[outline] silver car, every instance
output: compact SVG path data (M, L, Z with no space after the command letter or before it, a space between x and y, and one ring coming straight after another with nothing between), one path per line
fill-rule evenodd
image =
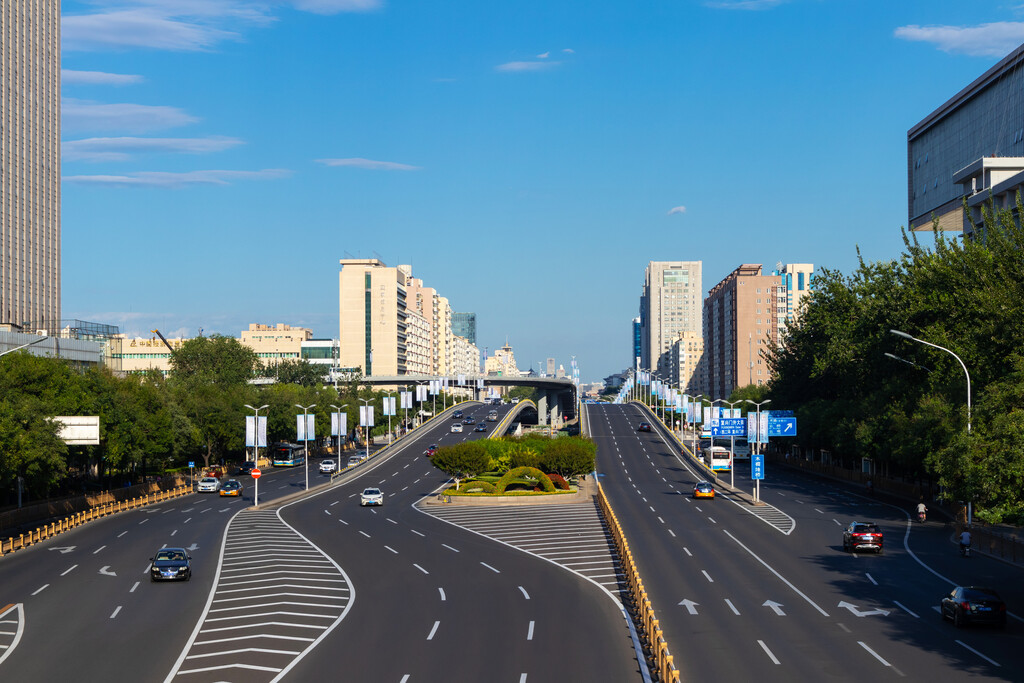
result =
M197 492L217 492L220 487L220 483L219 479L212 477L204 477L199 482L197 486Z
M378 488L367 488L361 493L360 500L360 506L382 506L384 498L382 491Z
M320 473L334 473L337 469L337 464L334 460L330 459L326 459L320 462L319 469Z

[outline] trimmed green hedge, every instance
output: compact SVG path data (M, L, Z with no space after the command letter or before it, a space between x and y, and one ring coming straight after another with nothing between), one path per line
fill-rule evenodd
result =
M550 493L554 492L555 488L549 477L540 470L533 467L517 467L504 474L495 485L495 493L499 494L504 493L506 488L516 479L527 477L536 480L541 489L545 492Z
M495 487L493 484L486 481L478 480L474 480L463 483L459 488L459 492L462 493L480 492L482 493L491 494L495 492Z

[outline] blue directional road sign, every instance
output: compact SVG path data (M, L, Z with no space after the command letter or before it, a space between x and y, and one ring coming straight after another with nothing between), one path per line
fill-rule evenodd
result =
M742 418L719 418L717 426L712 425L712 436L728 437L733 436L743 437L746 436L746 420Z
M769 417L768 422L768 436L772 437L783 436L797 436L797 419L794 417L789 417L777 418Z
M756 453L751 456L751 478L754 480L763 480L765 472L764 461L764 454Z
M195 466L195 462L193 461L189 461L188 463L188 467L190 468L194 468Z

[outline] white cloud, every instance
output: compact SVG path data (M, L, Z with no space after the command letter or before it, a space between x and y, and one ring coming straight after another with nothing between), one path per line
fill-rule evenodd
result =
M683 214L687 211L685 206L677 206L670 209L667 213L667 215Z
M421 170L421 167L400 163L384 161L379 161L362 158L342 158L338 159L318 159L317 162L325 165L335 167L339 166L352 167L373 170L387 170L408 171Z
M297 10L320 14L334 14L344 12L354 12L371 11L381 8L384 3L380 0L292 0L292 4Z
M513 61L498 65L494 68L498 71L507 72L521 72L538 71L548 69L561 63L557 61L546 61L542 62L526 61Z
M773 8L789 0L710 0L705 2L705 6L716 9L741 10L761 10Z
M190 138L150 138L128 137L112 137L108 138L92 138L62 142L62 159L66 161L123 161L131 159L133 155L141 153L183 153L198 154L222 151L244 143L241 139L224 137Z
M197 122L198 118L192 117L177 107L123 103L105 104L65 97L62 101L62 125L65 130L108 131L139 133L181 126Z
M113 85L117 86L128 85L143 82L144 78L139 75L109 73L96 71L79 71L62 69L61 74L62 84L67 85L81 84L88 85Z
M550 52L546 50L546 52L536 55L536 58L541 59L546 59L550 56Z
M951 53L961 53L974 56L1003 57L1018 47L1024 40L1024 22L995 22L972 27L952 26L928 26L910 25L897 28L894 33L895 37L913 41L932 43L941 50Z
M230 185L233 181L248 180L271 180L291 176L291 171L284 169L265 169L258 171L207 170L177 173L163 172L139 172L126 175L90 175L66 176L62 180L67 183L98 186L123 187L179 188L194 185Z
M571 48L566 48L562 49L563 54L564 53L571 54L575 54L575 50Z

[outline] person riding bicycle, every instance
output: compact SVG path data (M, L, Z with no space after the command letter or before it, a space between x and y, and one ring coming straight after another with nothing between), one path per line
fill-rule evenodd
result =
M960 537L960 545L961 553L969 549L971 545L971 535L969 530L965 528Z
M916 508L916 512L920 520L924 520L927 510L927 508L923 501L917 504Z

